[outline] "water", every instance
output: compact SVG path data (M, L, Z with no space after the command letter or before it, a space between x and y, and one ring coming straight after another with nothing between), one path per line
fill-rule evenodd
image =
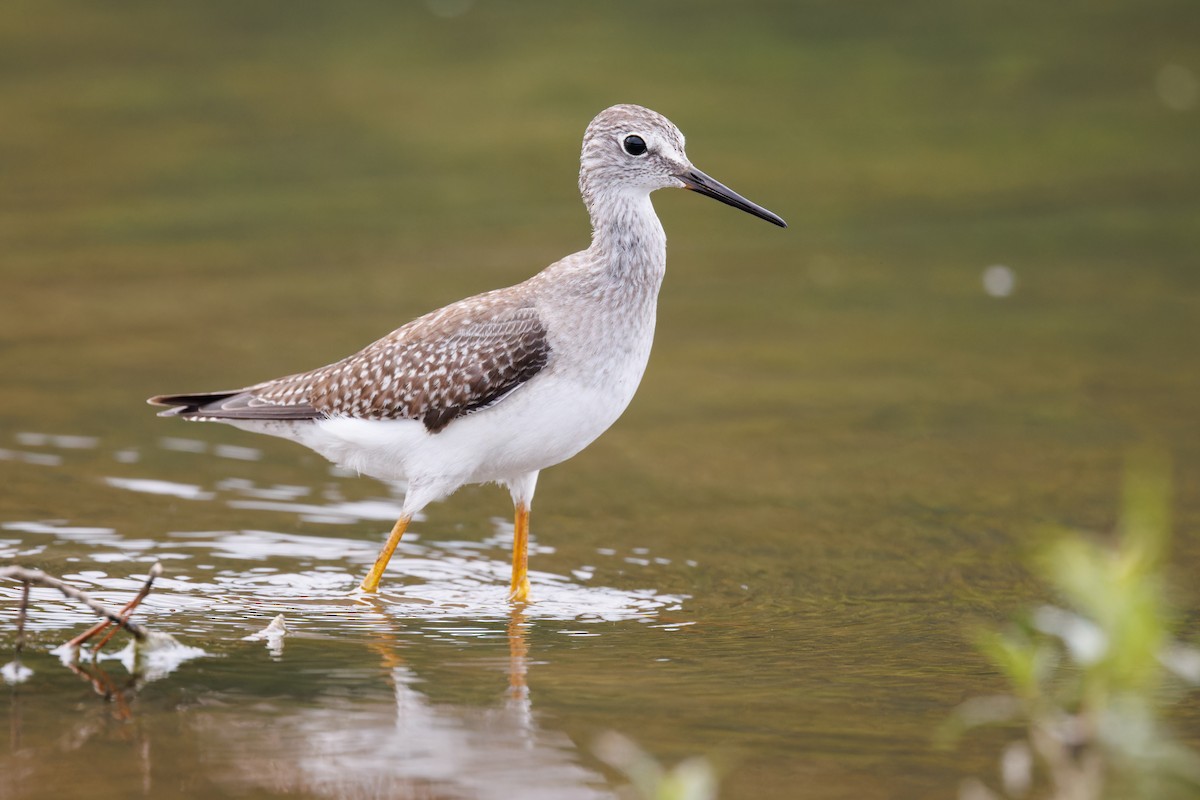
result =
M972 736L950 753L932 748L931 733L964 698L999 691L1001 681L969 644L970 631L1044 596L1022 560L1053 525L1111 529L1127 448L1150 441L1167 449L1175 466L1173 565L1186 635L1200 634L1200 602L1190 580L1200 562L1200 432L1198 425L1200 111L1187 91L1200 69L1195 8L1171 3L1008 7L766 4L756 7L608 4L585 21L557 5L435 4L354 9L212 3L196 6L11 3L0 17L0 561L40 567L119 607L155 561L166 571L137 616L195 651L136 678L115 658L71 669L50 651L91 623L79 607L44 589L33 592L25 684L8 690L0 797L439 797L613 797L623 780L594 750L603 733L620 732L666 763L699 754L716 764L724 798L952 797L962 776L991 776L1008 731ZM790 220L786 232L682 191L655 195L671 243L655 352L638 398L613 430L574 460L543 473L532 519L533 606L517 614L505 602L511 529L508 495L492 486L466 488L415 522L374 600L351 594L394 519L395 489L344 473L289 443L154 416L142 399L159 392L228 388L329 362L441 303L519 280L587 242L574 182L579 137L590 116L612 102L644 102L681 124L698 167ZM0 663L11 660L17 585L0 584ZM1194 702L1172 718L1183 737L1200 740ZM282 613L289 633L280 640L246 640Z

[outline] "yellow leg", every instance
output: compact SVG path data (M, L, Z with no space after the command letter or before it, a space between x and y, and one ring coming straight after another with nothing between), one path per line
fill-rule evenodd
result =
M380 580L411 518L402 516L396 523L373 566L361 583L359 588L363 591L372 593L377 592Z
M530 584L527 573L529 521L529 508L521 502L516 505L515 516L512 579L509 600L515 602L526 603L528 599Z

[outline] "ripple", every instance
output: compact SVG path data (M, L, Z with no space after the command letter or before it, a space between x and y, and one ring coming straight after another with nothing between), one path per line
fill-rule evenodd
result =
M52 534L61 538L91 541L98 537L106 539L117 533L114 528L87 526L68 526L65 520L47 520L43 521L20 521L8 522L0 524L0 529L39 534Z
M507 599L510 566L507 560L451 555L438 548L404 545L389 570L384 590L372 596L356 590L363 566L374 557L374 544L301 536L264 531L226 532L211 538L186 542L207 557L224 557L252 563L272 563L279 552L295 558L297 548L313 558L332 552L361 564L332 563L304 571L268 566L190 573L185 562L167 570L139 611L151 624L181 626L202 618L206 629L232 627L242 629L265 614L284 614L315 631L339 632L348 612L370 628L398 618L430 620L505 620L513 611ZM542 571L530 571L534 600L523 609L527 619L593 623L651 618L661 612L679 611L686 597L642 589L631 590L581 585L569 577ZM31 593L29 627L34 630L77 629L92 619L88 613L53 591L35 588ZM63 577L110 607L124 604L141 586L141 576L114 576L93 567ZM16 602L20 587L12 584L0 586L5 605Z
M508 620L514 608L507 600L513 523L506 518L494 518L492 534L480 540L422 541L418 531L409 531L394 555L381 592L372 596L357 591L361 576L377 555L378 541L256 527L221 530L167 530L158 534L131 536L115 528L69 519L17 520L0 523L0 530L13 534L0 541L5 558L36 557L42 565L57 549L56 542L69 543L71 549L57 557L59 574L107 605L119 608L135 594L150 563L162 562L167 569L137 613L151 624L177 631L200 631L211 637L233 627L237 638L261 627L264 615L284 614L308 635L384 627L398 619L431 621L441 627L421 635L460 637L478 635L462 623ZM176 482L155 477L109 475L100 480L112 490L223 504L238 511L283 513L301 521L343 525L361 522L392 522L401 514L402 502L396 496L347 500L337 479L318 487L288 484L262 486L242 477L224 477L209 485ZM594 566L582 563L564 574L532 571L533 601L522 610L527 619L564 622L562 635L594 635L586 624L627 620L652 621L659 613L678 611L687 597L644 588L630 589L597 585ZM32 631L77 631L91 621L90 613L50 590L33 590L28 625ZM100 447L96 437L25 433L16 438L22 445L78 450ZM163 449L212 457L251 458L255 451L236 452L193 439L165 438L158 442ZM642 568L652 581L656 565L669 563L640 546L623 563ZM0 605L10 607L20 594L19 584L0 584ZM531 555L553 555L554 547L530 541ZM0 628L12 626L11 617L0 622ZM134 452L118 446L114 453Z
M325 505L263 500L230 500L227 504L230 508L252 510L279 511L296 514L304 521L338 524L345 524L368 520L394 522L402 514L402 504L396 501L382 500L372 500L352 502L341 502Z
M19 451L0 448L0 460L17 461L29 464L43 466L58 466L62 465L63 461L62 457L56 454L42 453L36 453L24 451Z
M203 490L200 486L172 482L158 479L105 477L104 482L113 487L142 493L172 496L183 499L196 500L206 500L214 497L214 493Z
M269 487L259 487L252 481L241 478L230 478L219 481L216 485L219 490L235 492L256 499L279 501L291 501L310 495L312 491L310 487L294 485L277 485Z
M24 446L39 447L54 447L62 449L91 449L97 446L99 439L93 436L48 434L33 432L20 432L15 435L15 439Z

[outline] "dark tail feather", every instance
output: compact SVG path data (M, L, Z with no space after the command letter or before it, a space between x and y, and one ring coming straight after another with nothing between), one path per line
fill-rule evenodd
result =
M159 412L159 416L179 416L190 419L213 420L308 420L320 418L324 415L307 402L283 405L264 401L247 389L207 393L152 396L147 402L154 405L171 406L165 411Z
M158 416L188 416L196 414L209 404L219 404L241 393L243 390L202 393L165 395L151 397L147 401L150 405L169 406L167 410L158 412Z

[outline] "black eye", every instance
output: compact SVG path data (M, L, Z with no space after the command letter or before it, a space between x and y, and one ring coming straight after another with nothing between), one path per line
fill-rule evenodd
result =
M629 135L624 139L623 144L625 152L632 156L639 156L647 153L647 146L645 142L640 136L634 135Z

